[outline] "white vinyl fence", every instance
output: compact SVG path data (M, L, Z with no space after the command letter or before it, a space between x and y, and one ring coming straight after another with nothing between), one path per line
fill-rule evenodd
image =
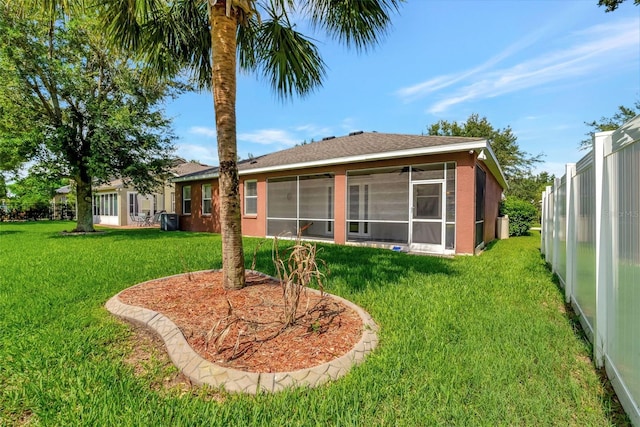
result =
M615 131L596 133L593 139L593 149L575 164L567 164L565 175L542 193L542 206L543 210L541 250L564 288L566 301L571 303L580 318L584 331L593 345L595 362L598 367L604 366L617 394L634 425L640 427L640 296L640 114Z

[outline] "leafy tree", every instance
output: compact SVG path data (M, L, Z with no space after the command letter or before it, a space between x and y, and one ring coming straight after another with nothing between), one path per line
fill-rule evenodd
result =
M0 173L0 198L4 198L7 196L7 192L6 181L4 175Z
M389 26L391 12L397 10L400 0L373 0L361 1L307 0L303 1L283 0L181 0L177 1L143 0L136 2L128 0L107 0L102 11L109 34L122 45L141 51L143 61L150 64L156 73L164 75L186 68L201 89L212 89L218 142L220 199L220 216L223 250L223 279L225 288L237 289L244 286L244 257L242 245L236 134L236 77L237 69L256 73L266 78L279 96L288 98L295 94L305 95L320 86L325 73L325 65L313 40L296 30L295 19L308 20L312 28L324 30L329 36L361 50L374 45Z
M50 176L71 178L75 182L77 194L77 231L93 231L92 198L92 185L120 177L143 191L149 191L156 185L154 175L164 173L170 164L171 134L168 121L159 108L166 96L176 92L167 82L145 76L136 62L119 50L107 45L103 35L104 31L97 19L79 14L71 18L64 18L54 6L46 12L26 7L20 10L3 1L0 18L0 160L2 170L15 170L27 162L33 162L38 170L47 172Z
M530 174L512 179L509 183L509 189L508 194L523 200L536 204L540 201L542 191L549 185L553 184L555 177L554 175L547 172L542 172L538 174Z
M516 198L527 202L534 206L537 213L537 217L541 218L541 194L547 186L553 184L555 177L554 175L547 172L542 172L538 174L529 174L512 178L509 182L509 187L505 194L510 197Z
M68 179L61 178L53 180L46 176L29 173L26 177L20 178L8 185L10 191L12 195L12 201L14 205L19 207L23 210L38 206L49 206L57 188L59 188L68 183Z
M495 129L489 122L486 117L480 118L478 114L472 114L465 123L450 122L442 120L428 127L428 135L475 137L487 139L489 141L499 163L509 183L515 178L527 176L531 174L532 167L537 163L541 162L542 154L533 156L523 151L519 146L517 142L517 138L513 133L510 127L503 129Z
M616 10L625 0L599 0L598 2L598 6L603 7L601 6L606 6L605 12L611 12ZM640 0L634 0L634 4L636 5L640 5Z
M583 150L587 150L591 148L594 133L607 131L616 130L629 120L640 114L640 101L636 101L635 105L632 107L619 106L617 112L611 117L601 117L599 121L584 122L586 123L584 124L591 128L590 132L586 133L588 137L580 142L579 148Z

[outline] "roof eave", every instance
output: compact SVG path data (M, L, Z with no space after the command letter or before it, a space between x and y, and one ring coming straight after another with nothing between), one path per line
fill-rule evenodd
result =
M190 176L181 176L173 178L172 177L169 181L173 183L178 182L183 182L196 181L200 180L217 178L219 177L219 173L215 172L217 173L197 174L190 174Z
M239 171L239 175L249 175L253 174L302 169L343 164L358 163L377 160L386 160L407 157L415 157L423 155L428 155L452 153L456 152L471 151L479 152L485 149L488 156L484 162L494 175L502 187L506 189L507 185L505 177L487 140L483 139L482 140L409 149L336 158L327 159L316 161L293 163L290 164L248 169ZM219 177L219 173L211 173L207 174L186 176L171 179L172 182L183 182L196 181L208 179L215 179Z
M497 158L489 143L485 140L486 146L482 150L486 150L484 154L489 153L487 159L483 161L492 173L498 182L504 190L508 189L508 184L505 176L497 160Z

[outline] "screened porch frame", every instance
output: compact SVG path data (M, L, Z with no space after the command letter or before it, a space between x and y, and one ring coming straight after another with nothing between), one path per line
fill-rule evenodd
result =
M320 174L309 174L293 175L267 179L266 204L267 208L266 223L266 237L296 237L299 230L303 229L301 233L306 239L310 238L325 241L333 241L335 226L334 212L335 202L335 175L331 173L324 173ZM295 197L289 193L286 194L284 203L295 204L295 216L269 215L276 208L271 204L277 195L272 192L274 188L269 185L278 183L295 183ZM313 212L325 212L325 216L301 215L310 213L308 207L301 208L301 182L312 182L316 180L319 184L318 188L323 192L314 197L314 193L307 193L308 188L303 188L303 199L319 201ZM286 227L282 230L275 226L278 222ZM295 230L290 227L295 221ZM273 229L280 231L273 233ZM322 223L320 227L315 226Z
M455 253L456 225L457 162L436 162L406 165L349 170L345 171L344 234L347 243L405 245L414 250L451 254ZM266 179L266 237L296 237L297 231L306 226L311 227L302 233L304 238L322 241L334 241L335 234L336 177L334 173L292 175ZM440 217L436 219L415 219L411 208L416 184L441 184L440 207ZM413 226L422 223L439 223L440 243L436 245L414 244ZM439 174L438 178L429 179L428 172ZM373 186L377 185L382 191L377 193ZM404 176L397 180L393 175ZM313 184L306 187L305 182Z
M456 228L457 162L438 162L365 169L347 170L346 175L346 242L351 243L357 243L413 245L412 249L430 252L441 252L447 254L455 254ZM353 217L350 202L350 187L357 184L363 187L368 184L370 189L373 181L364 181L354 184L349 178L360 176L364 177L379 174L384 174L385 170L391 173L407 173L406 188L402 190L406 195L403 206L396 212L404 212L404 219L377 219ZM414 186L421 184L442 184L441 211L442 218L436 220L417 220L413 218L412 205ZM406 239L377 239L375 236L371 237L371 226L367 236L360 237L363 234L350 233L350 224L355 222L366 224L397 224L406 226ZM413 238L413 222L420 223L442 223L440 245L414 245ZM442 165L442 177L433 179L413 178L414 170L427 167L432 167ZM374 212L378 209L369 199L370 204L365 211ZM449 170L453 171L452 180L449 174Z

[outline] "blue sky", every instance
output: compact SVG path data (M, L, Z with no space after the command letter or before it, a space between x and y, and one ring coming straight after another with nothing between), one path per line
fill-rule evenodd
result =
M365 53L358 53L317 34L308 34L316 39L328 69L324 85L307 97L284 101L277 98L267 82L253 75L239 75L237 101L238 152L241 157L264 154L327 136L341 136L357 130L395 133L420 134L438 120L465 121L473 112L485 117L497 128L512 127L521 148L532 154L545 153L544 162L537 168L562 176L565 163L577 161L583 154L577 147L589 129L583 122L613 116L619 105L632 106L640 97L640 8L628 0L614 13L607 13L593 0L409 0L394 17L392 29L379 46ZM186 94L166 105L166 113L175 120L177 155L213 165L218 163L212 94L206 92Z

